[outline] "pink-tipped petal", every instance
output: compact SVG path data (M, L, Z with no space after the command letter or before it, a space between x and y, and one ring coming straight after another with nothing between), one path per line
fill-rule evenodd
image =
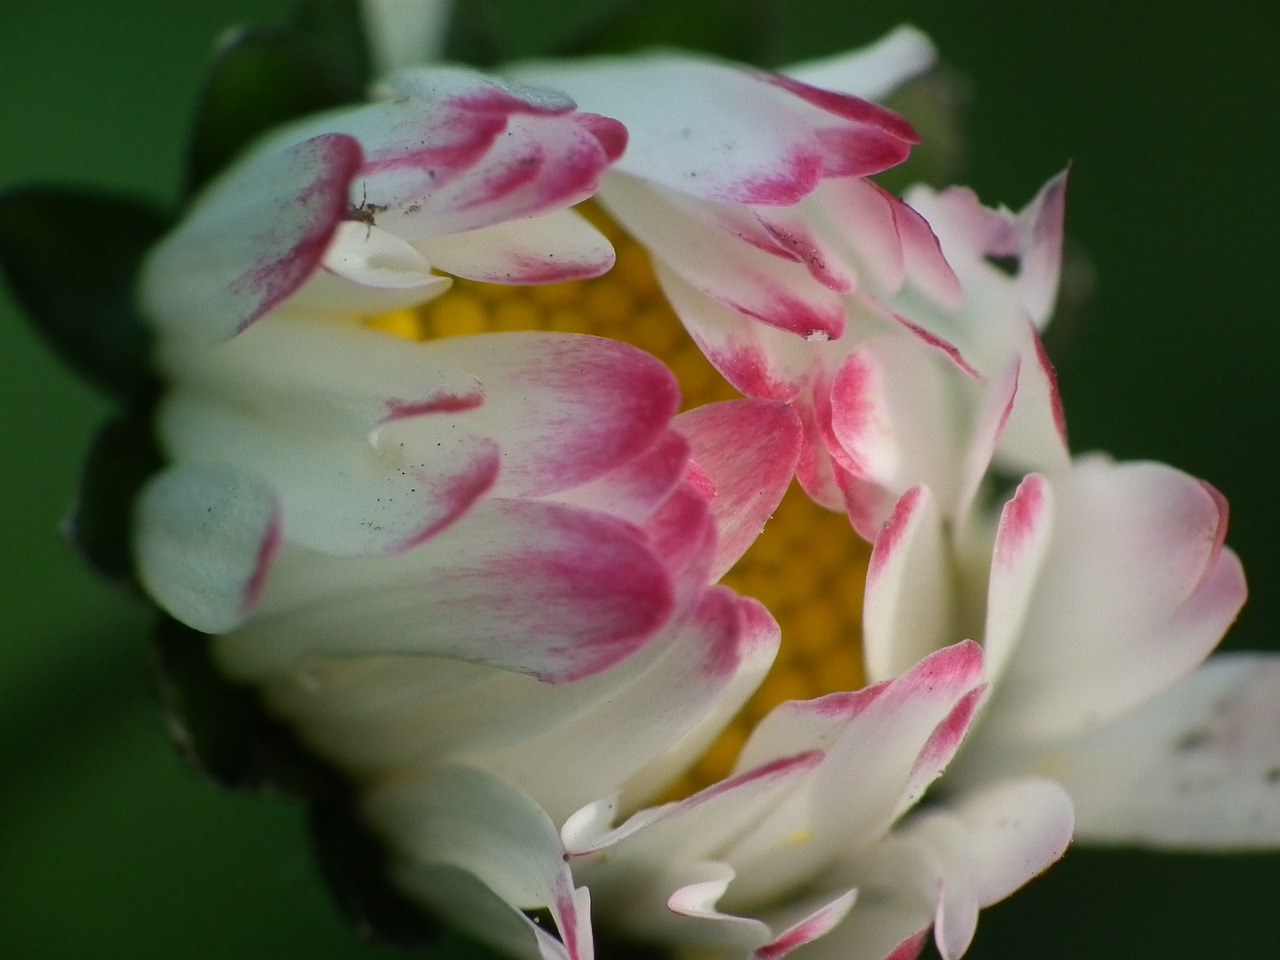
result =
M248 617L265 585L268 571L280 543L282 516L274 491L262 477L230 465L193 463L171 468L150 481L136 508L134 550L143 584L170 614L197 630L212 634L232 629Z
M672 430L661 434L649 448L597 479L573 488L562 495L564 501L580 507L605 511L629 522L643 524L662 506L681 482L690 468L690 445L683 436Z
M362 160L361 147L353 138L335 133L324 133L281 150L259 151L208 187L187 219L150 254L143 268L140 294L143 311L165 329L207 343L229 339L284 301L302 285L319 266L346 211L348 187Z
M253 416L231 404L215 403L190 389L172 392L161 410L161 433L169 450L180 460L208 459L235 462L260 474L270 482L280 500L290 540L329 553L341 555L376 555L408 550L432 538L460 518L492 488L500 469L501 449L489 438L455 430L442 445L423 450L372 442L365 437L290 428L286 417L279 421ZM376 436L388 434L429 417L412 417L390 421ZM455 417L444 415L450 425Z
M735 896L745 903L796 888L818 871L839 861L840 851L865 849L884 837L894 820L902 795L913 786L912 772L921 764L921 756L934 750L937 730L980 683L982 660L980 647L970 641L939 650L899 678L855 694L835 695L815 701L784 703L761 723L744 749L740 764L750 764L787 744L806 726L814 746L835 740L807 790L787 800L730 851L726 858L739 870ZM824 737L811 737L825 726Z
M1190 673L1215 645L1235 617L1245 598L1245 582L1236 558L1220 547L1227 519L1223 499L1196 479L1162 464L1138 462L1115 465L1102 460L1084 460L1055 483L1055 529L1016 654L1009 659L1004 678L990 704L988 722L1030 741L1084 732L1130 710Z
M747 627L741 607L745 602L723 587L710 590L686 622L651 641L652 658L633 669L629 660L608 676L584 680L570 696L579 706L537 737L513 737L511 744L474 752L474 762L530 787L543 808L559 821L574 811L584 797L616 794L634 771L681 741L733 686L742 666L751 667L756 637ZM561 768L554 758L572 756L574 764ZM643 723L625 723L625 718L644 718Z
M1028 206L1019 214L1018 223L1022 251L1021 268L1017 280L1019 295L1036 327L1043 330L1051 314L1056 300L1061 269L1066 192L1068 171L1064 171L1046 183Z
M597 479L645 452L665 432L680 400L675 378L659 360L627 344L588 336L528 332L451 338L433 344L433 357L458 368L484 372L487 392L485 405L459 419L459 428L493 437L504 452L503 467L494 489L495 496L531 496L552 494ZM404 426L416 444L425 446L448 441L453 426L420 419Z
M679 416L675 426L690 442L694 463L715 485L711 507L719 535L716 560L710 578L717 581L747 551L779 504L793 474L799 453L801 423L790 406L771 401L749 399L705 406Z
M941 504L954 504L958 495L955 464L959 456L957 432L951 425L949 412L963 393L977 389L967 376L938 362L933 352L908 339L885 336L864 343L847 357L833 380L831 391L831 427L835 444L831 453L843 467L862 481L877 484L896 496L921 482L929 485Z
M823 176L865 175L904 160L915 138L910 126L897 115L852 96L821 90L791 78L743 70L686 56L655 55L645 58L605 59L564 64L535 64L517 68L518 76L569 91L585 108L619 118L631 132L631 145L617 169L639 178L698 198L720 202L778 205L793 204L812 191Z
M811 750L775 761L720 782L678 802L637 812L619 827L609 828L617 803L602 809L586 808L567 820L562 834L571 857L589 857L611 851L611 855L600 858L600 869L620 860L657 866L678 857L711 857L807 777L823 759L821 751Z
M753 955L756 960L780 960L795 950L812 942L829 933L844 920L854 905L857 891L850 890L840 895L791 926L769 943L757 949Z
M995 459L1000 466L1012 471L1038 470L1052 474L1066 470L1070 460L1067 442L1065 415L1054 369L1038 335L1028 324L1020 339L1021 366L1017 395L1000 437Z
M675 744L633 774L624 786L622 800L633 803L657 795L707 751L759 687L773 663L780 645L780 630L777 623L763 605L749 598L738 598L738 613L741 619L742 635L735 650L732 674L723 685L714 702L708 705L700 720Z
M569 682L595 675L638 651L666 621L673 607L671 578L637 529L608 517L555 504L521 501L487 501L421 548L388 557L368 558L357 569L346 561L317 554L292 556L286 577L283 565L264 595L257 618L223 642L223 664L228 671L247 678L284 673L311 658L414 654L473 662L532 675L550 682Z
M844 331L845 307L838 292L821 282L815 282L810 266L799 256L779 256L773 245L764 250L756 238L742 236L741 211L734 207L682 196L629 178L613 178L602 198L611 215L637 240L659 254L664 264L701 292L744 317L807 339L836 340Z
M874 544L866 581L863 616L863 648L868 678L879 681L898 675L929 653L961 638L949 635L952 625L950 614L954 601L943 519L935 499L927 487L913 488L900 499Z
M747 396L790 402L801 392L810 374L812 345L784 331L754 322L702 292L659 262L655 270L664 293L702 352L732 386Z
M988 680L995 682L1014 653L1026 620L1029 605L1041 573L1053 530L1054 509L1052 486L1042 475L1031 475L1024 479L1002 510L997 530L987 591L986 622L983 640Z

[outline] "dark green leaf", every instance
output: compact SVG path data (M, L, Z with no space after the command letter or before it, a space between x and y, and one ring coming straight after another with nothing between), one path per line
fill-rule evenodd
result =
M502 60L541 56L557 56L581 47L624 14L640 10L649 4L644 0L561 0L557 2L531 4L523 0L486 0L481 4L459 3L459 12L465 7L485 8L491 29L495 55Z
M349 67L331 68L321 47L296 31L242 30L232 35L217 52L198 107L189 156L188 191L194 192L219 172L250 143L265 132L281 123L358 98L343 79Z
M337 103L358 101L365 97L372 74L372 66L359 3L354 0L301 0L294 19L294 24L310 47L321 60Z
M154 377L150 368L150 333L134 304L135 278L143 256L169 226L169 218L142 201L77 189L28 186L0 195L0 264L17 299L42 337L73 369L97 387L121 399L133 400L154 392Z
M150 404L143 404L135 412L108 422L95 437L84 466L75 502L65 528L66 535L93 567L109 579L138 591L130 546L133 505L142 486L162 465L162 458L151 430Z
M636 2L610 4L608 18L598 17L584 23L576 35L564 35L556 51L531 51L581 54L630 51L647 47L679 47L764 66L778 66L782 36L780 0L703 0L695 4L683 0L636 0Z
M170 727L177 744L195 764L220 783L238 789L278 789L309 798L323 799L343 796L347 788L340 778L299 744L290 730L265 712L253 690L225 679L213 661L209 637L165 616L157 633L160 691L170 717Z
M482 67L492 66L503 59L501 47L497 35L493 12L484 0L472 0L456 4L450 20L444 55L446 59Z

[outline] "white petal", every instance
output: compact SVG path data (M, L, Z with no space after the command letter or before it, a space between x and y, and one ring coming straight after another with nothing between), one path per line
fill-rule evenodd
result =
M600 232L575 211L565 209L417 242L416 246L439 269L467 279L497 284L539 284L556 283L599 276L611 268L615 260L612 246Z
M1060 859L1072 838L1072 803L1060 785L1049 781L1025 778L1000 782L943 802L943 806L926 811L903 827L902 834L925 842L936 861L941 879L935 922L935 935L940 953L947 960L955 960L967 950L976 929L979 910L1005 898Z
M137 505L134 547L142 580L151 594L175 617L202 632L215 633L230 630L246 618L260 595L280 540L281 520L279 504L270 485L258 475L226 465L190 464L168 469L149 482Z
M1062 746L1042 758L1043 767L1067 787L1077 805L1080 839L1091 843L1139 843L1156 847L1208 850L1252 850L1280 846L1280 658L1262 654L1218 654L1192 675L1138 711L1085 738Z
M1031 741L1084 732L1134 708L1192 671L1220 639L1242 605L1246 588L1237 560L1220 546L1226 529L1225 500L1205 484L1170 467L1152 463L1113 464L1087 459L1055 484L1055 529L1018 646L991 701L985 723L992 736Z
M903 672L926 655L962 637L951 636L955 599L948 561L943 520L931 492L924 486L909 490L896 505L873 547L864 594L863 627L863 649L868 678L874 681L885 680Z
M850 52L786 67L787 74L814 86L837 91L876 101L883 100L903 83L931 68L937 59L937 52L929 38L915 27L903 24L893 29L874 43Z
M544 812L525 795L504 781L464 767L437 768L425 778L384 785L365 794L363 812L375 829L391 841L396 858L408 862L409 873L415 865L456 867L474 876L506 903L518 909L544 908L552 912L570 960L589 960L592 953L589 921L581 913L586 901L576 895L556 829Z

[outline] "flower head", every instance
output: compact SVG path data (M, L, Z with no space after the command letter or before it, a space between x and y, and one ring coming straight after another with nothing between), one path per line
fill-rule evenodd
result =
M510 66L513 83L446 66L394 72L368 104L307 118L267 135L212 184L146 258L139 291L166 386L156 425L166 463L137 502L134 544L143 585L167 613L208 634L217 663L353 786L360 817L381 838L395 882L421 905L517 956L590 960L597 931L681 950L774 960L791 952L905 960L932 934L947 959L967 950L981 908L1007 896L1063 854L1078 816L1084 838L1270 844L1274 747L1251 736L1277 679L1272 663L1222 662L1193 673L1244 602L1244 574L1224 540L1226 504L1212 488L1164 465L1070 457L1054 373L1039 339L1058 286L1065 178L1054 178L1021 213L985 208L969 190L916 188L899 200L869 178L903 161L918 136L904 119L873 102L934 60L928 39L905 27L866 51L774 74L680 54ZM418 21L429 5L370 4L381 60L400 59L396 17ZM1227 793L1235 798L1229 822L1197 823ZM1122 768L1133 804L1099 784Z

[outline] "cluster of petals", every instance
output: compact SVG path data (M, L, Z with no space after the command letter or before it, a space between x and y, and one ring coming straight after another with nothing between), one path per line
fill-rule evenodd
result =
M778 626L760 604L713 584L745 551L783 495L800 453L800 420L786 404L759 398L702 408L678 417L675 378L656 360L620 342L528 331L411 343L364 324L366 318L438 297L450 282L436 270L493 282L537 283L595 275L611 266L610 246L569 207L592 193L626 140L622 127L559 96L444 68L399 74L376 103L311 119L267 138L208 188L145 264L139 296L157 331L157 361L169 384L156 425L168 462L137 503L134 547L145 586L172 616L215 637L219 664L360 785L368 822L385 837L403 885L436 910L521 954L585 959L593 953L589 887L574 879L614 845L643 852L673 824L727 805L743 825L777 806L779 823L745 850L760 898L790 893L794 877L770 890L767 852L808 791L855 791L836 756L901 725L886 784L848 842L873 847L953 748L977 693L976 647L949 653L864 712L877 693L821 710L832 730L802 747L804 716L765 731L750 771L664 814L653 829L605 838L601 810L655 796L701 753L757 687L779 646ZM692 939L776 957L832 928L854 897L847 883L824 903L769 922L714 912L702 866L661 895L701 930ZM550 910L559 936L551 936L525 913ZM661 938L661 931L617 921L612 926ZM729 850L714 853L722 882Z
M851 956L886 956L897 938L882 931L910 929L933 905L937 946L944 957L958 956L971 938L977 909L1017 886L994 882L991 838L971 823L974 810L1019 821L1023 869L1072 834L1083 840L1221 849L1269 847L1280 841L1280 755L1275 738L1280 662L1251 654L1207 658L1243 605L1247 588L1238 558L1225 546L1227 503L1210 485L1163 464L1070 456L1056 380L1039 338L1054 305L1060 269L1065 175L1055 177L1020 213L984 207L970 190L914 188L899 201L857 176L823 178L799 198L717 196L635 169L617 168L602 185L601 202L650 248L664 288L691 334L721 373L745 394L789 402L806 426L798 478L818 503L845 511L854 528L874 543L864 606L864 650L869 678L884 684L969 638L981 642L988 694L955 761L930 794L939 801L893 834L890 849L911 835L916 866L898 868L899 888L925 890L913 914L901 896L883 915L879 945L844 943ZM791 72L797 85L816 75L850 95L877 96L928 61L926 41L908 29L889 36L867 55L892 61L870 77L854 62L805 65ZM541 73L627 124L633 141L666 145L670 116L654 117L630 92L577 83L596 75L570 65ZM722 124L720 102L710 96L692 109ZM814 947L820 953L844 939L837 931ZM993 795L1019 799L1003 812ZM656 146L650 164L661 169L665 156ZM859 905L844 928L858 927Z

